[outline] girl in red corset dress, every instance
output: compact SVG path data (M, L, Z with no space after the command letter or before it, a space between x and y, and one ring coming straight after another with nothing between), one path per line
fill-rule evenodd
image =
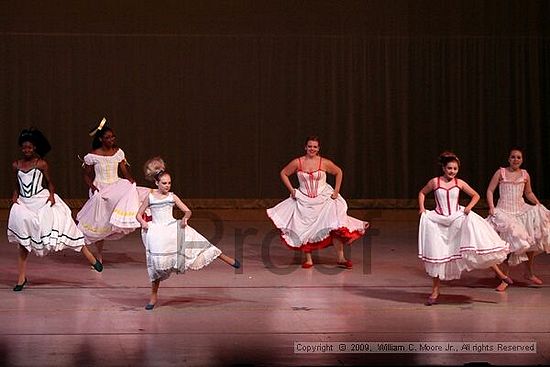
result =
M294 159L280 171L280 176L283 183L290 193L290 197L274 207L267 209L267 214L281 232L281 238L288 247L305 253L306 259L301 267L310 269L313 265L311 251L334 245L337 257L337 264L348 269L352 269L352 262L344 256L344 244L348 245L365 234L370 223L347 216L347 203L339 194L343 174L341 169L329 159L324 158L319 155L320 141L318 137L313 136L307 138L305 144L305 155ZM299 184L298 189L293 187L288 177L294 174L298 176ZM335 188L331 187L326 181L327 174L335 175Z
M426 271L432 279L432 292L425 304L430 306L436 303L440 292L440 280L448 280L459 279L463 270L482 269L492 267L501 278L505 277L497 265L505 259L509 251L509 247L492 228L490 224L472 210L480 198L479 194L464 181L457 178L460 162L457 156L450 152L444 152L439 156L439 161L442 168L442 175L431 179L421 190L418 195L420 217L418 242L419 250L419 258L423 260ZM436 210L425 210L425 196L433 191L436 203ZM462 190L472 198L466 207L459 205L459 195Z

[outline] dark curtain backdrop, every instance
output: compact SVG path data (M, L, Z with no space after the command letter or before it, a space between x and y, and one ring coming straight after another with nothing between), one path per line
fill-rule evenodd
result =
M453 149L462 159L461 176L483 195L494 171L505 163L510 145L525 146L525 168L530 171L535 192L540 198L550 198L549 147L550 66L549 7L546 1L362 1L204 1L179 1L147 3L123 2L21 1L3 3L0 49L0 119L3 128L0 137L1 197L10 198L13 179L9 163L19 155L16 139L22 127L37 126L50 138L53 148L48 157L58 191L64 198L85 198L87 194L77 156L89 152L91 140L86 133L105 115L127 155L138 183L144 183L141 167L146 159L157 154L165 158L173 175L174 190L184 198L243 199L282 198L287 195L277 173L289 160L303 153L303 139L313 133L322 139L322 153L344 168L343 196L352 199L412 199L429 178L439 173L436 161L439 151Z

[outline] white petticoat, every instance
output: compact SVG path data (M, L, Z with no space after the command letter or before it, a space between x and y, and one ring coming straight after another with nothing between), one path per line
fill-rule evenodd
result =
M54 193L55 203L52 207L48 199L50 195L48 189L43 189L42 191L28 198L20 196L18 199L17 204L13 204L10 210L7 230L8 240L11 243L18 244L25 247L27 251L32 252L39 256L43 256L50 252L63 250L67 247L79 252L84 244L84 237L81 231L77 227L72 217L70 208L66 205L58 195Z
M494 215L488 217L487 220L495 229L499 234L502 239L509 243L512 254L509 259L510 265L516 265L523 261L527 261L526 252L533 252L538 253L543 252L550 253L550 211L542 205L534 205L524 204L519 212L514 214L508 213L497 207Z
M141 202L150 190L145 188L137 187L135 183L131 183L125 179L120 179L110 184L98 184L98 190L89 199L82 208L77 215L78 227L83 233L87 244L93 243L102 240L116 240L121 238L140 227L140 223L135 218Z
M449 216L440 215L433 211L427 211L421 215L419 227L419 237L418 241L419 249L418 257L424 261L426 272L432 277L438 277L442 280L459 279L462 271L469 271L475 269L483 269L499 263L505 260L509 251L509 245L501 239L491 226L481 217L472 210L467 216L461 206L459 209Z
M168 224L148 223L148 230L142 230L142 238L146 251L147 269L151 281L167 279L172 272L182 273L188 270L198 270L208 265L222 253L217 247L212 244L203 236L190 226L181 229L181 220L175 220Z

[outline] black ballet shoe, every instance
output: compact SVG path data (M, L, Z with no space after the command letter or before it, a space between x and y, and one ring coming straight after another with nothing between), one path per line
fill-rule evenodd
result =
M16 284L16 285L13 289L13 291L18 292L22 291L27 282L27 278L26 277L23 283L24 284Z
M155 306L155 304L148 303L145 307L146 310L153 310Z
M236 269L239 269L241 267L241 263L238 261L240 260L234 259L234 264L232 265L230 265Z
M102 263L98 260L96 258L96 262L91 266L98 272L102 272L103 268L103 267Z

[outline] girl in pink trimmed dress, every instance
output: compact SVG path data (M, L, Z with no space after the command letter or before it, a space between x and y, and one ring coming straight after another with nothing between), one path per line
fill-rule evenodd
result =
M282 241L290 248L304 252L306 257L303 268L311 268L313 264L311 252L316 249L320 249L333 244L336 250L337 264L348 269L352 269L352 262L345 258L343 248L344 244L348 245L365 234L370 223L347 216L347 203L339 194L342 181L342 171L338 166L328 159L323 158L319 155L320 143L318 137L307 137L305 147L306 154L291 161L280 173L281 180L290 193L290 197L274 207L267 209L267 214L281 232ZM295 190L288 177L294 174L298 176L299 188ZM334 190L326 181L327 172L335 176L335 186Z
M84 233L86 244L96 243L98 261L102 262L103 240L117 240L130 233L141 226L135 217L141 202L149 191L145 188L138 188L128 169L124 151L115 145L115 132L105 124L104 118L99 126L89 134L94 137L92 144L93 150L84 157L84 179L89 188L90 197L77 215L78 228ZM118 176L119 169L124 178Z
M535 285L543 284L542 280L534 274L534 258L536 254L544 252L550 253L550 211L543 206L532 191L530 177L527 171L520 168L523 161L523 154L520 148L514 148L510 150L508 161L508 167L498 169L493 176L487 190L487 200L489 208L489 215L488 220L504 240L509 243L511 254L508 260L509 265L516 265L524 261L526 262L526 271L525 278ZM493 193L498 185L499 191L499 199L495 208ZM502 282L496 289L503 292L511 282ZM525 202L524 197L530 202L535 205L530 205Z
M459 279L463 270L469 271L473 269L482 269L495 266L503 261L508 253L508 246L484 219L471 210L480 198L479 194L464 181L456 178L459 168L459 159L452 152L445 152L440 155L440 161L443 171L443 176L432 178L422 189L418 195L420 218L418 243L419 249L419 258L423 260L426 271L432 279L432 292L425 304L429 306L435 304L440 293L440 280L446 280ZM426 195L433 191L436 204L436 210L426 210L424 204ZM466 207L459 206L459 196L461 190L472 198Z

